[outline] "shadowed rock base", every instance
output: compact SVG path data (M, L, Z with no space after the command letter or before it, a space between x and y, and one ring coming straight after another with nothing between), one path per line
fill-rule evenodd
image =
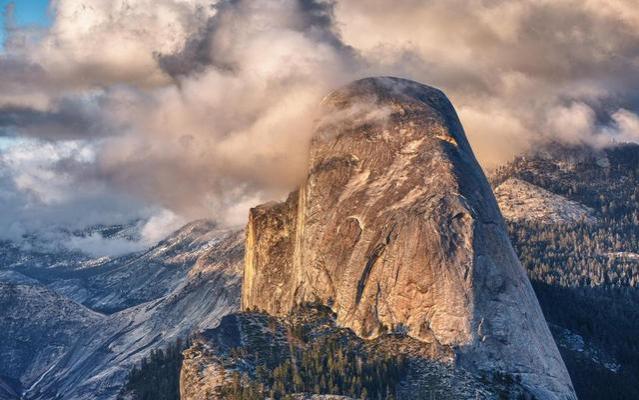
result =
M284 398L302 400L340 400L370 398L417 400L470 400L525 399L525 392L519 384L504 377L479 377L454 367L447 360L454 355L449 349L427 345L402 333L384 333L372 340L361 339L349 329L336 327L334 313L322 306L306 304L297 308L285 318L255 312L234 314L225 317L217 328L203 332L195 338L193 346L186 352L181 374L183 385L181 400Z

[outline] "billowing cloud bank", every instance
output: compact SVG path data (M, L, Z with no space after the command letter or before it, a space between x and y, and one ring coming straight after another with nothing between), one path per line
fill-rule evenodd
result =
M2 232L18 235L43 224L117 222L133 218L170 215L173 222L208 216L229 224L243 224L248 206L284 194L301 179L316 104L331 89L355 78L379 74L407 77L439 87L452 98L481 161L488 169L527 148L550 139L604 146L614 141L639 141L639 29L639 12L633 0L502 0L400 0L394 1L250 0L58 0L51 4L55 23L46 30L12 28L0 61L0 136L0 199Z

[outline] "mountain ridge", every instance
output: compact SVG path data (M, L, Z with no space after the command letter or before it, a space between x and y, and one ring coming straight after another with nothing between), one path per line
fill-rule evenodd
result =
M532 282L543 310L569 371L579 398L585 400L639 398L639 391L632 382L639 372L639 355L634 344L639 320L639 275L635 255L639 246L639 162L639 145L634 143L621 143L597 150L583 145L569 145L553 143L520 155L494 172L490 179L495 188L508 179L516 178L593 209L597 219L594 223L575 222L568 225L535 221L535 217L508 221L510 237Z
M26 295L32 291L47 293L75 307L70 315L94 315L89 323L69 323L64 329L55 327L44 330L51 335L67 334L59 339L55 348L45 334L28 337L27 348L22 354L19 346L2 347L4 359L12 359L13 364L0 364L14 372L1 374L4 386L14 388L0 393L1 399L46 400L60 396L72 400L114 399L126 381L130 369L153 351L170 345L178 338L184 339L194 331L215 326L222 316L239 309L241 270L244 235L242 230L222 229L210 221L193 221L148 250L97 264L87 269L73 259L60 270L34 266L26 269L35 276L41 276L36 268L45 268L45 282L21 274L27 263L7 264L0 277L7 284L0 284L0 297L11 293L4 285L25 287L28 292L14 296L10 307L12 315L0 315L1 343L11 344L11 338L26 337L29 324L46 327L57 319L39 317L29 310L35 306L43 312L62 312L65 308L52 301L39 301ZM147 288L144 298L134 298L128 288ZM98 313L90 309L95 303L88 295L101 301L99 308L108 313ZM18 362L25 363L25 372L15 368ZM55 260L59 256L42 254L43 258ZM82 281L78 276L101 278ZM34 354L42 354L38 360L29 361ZM35 375L27 372L34 368L40 368ZM97 288L84 287L91 281ZM72 300L74 296L85 305ZM12 378L4 383L4 376ZM72 283L66 281L75 276Z

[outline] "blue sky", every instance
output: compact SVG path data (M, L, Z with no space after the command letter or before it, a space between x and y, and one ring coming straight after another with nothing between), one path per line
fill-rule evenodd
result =
M49 4L49 0L0 0L0 7L3 16L0 20L0 49L4 42L6 35L5 19L4 17L7 6L11 3L15 4L14 21L17 25L22 26L28 25L47 26L51 21L48 8Z

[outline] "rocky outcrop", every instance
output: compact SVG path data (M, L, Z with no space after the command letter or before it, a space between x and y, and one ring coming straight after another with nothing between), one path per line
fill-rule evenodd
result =
M411 337L455 350L455 364L476 372L498 372L514 376L539 399L574 399L575 395L569 377L546 324L530 284L510 244L502 218L489 185L474 156L453 107L441 91L414 82L393 78L362 79L330 94L322 101L322 111L311 146L308 177L302 186L282 204L270 204L252 209L247 230L247 248L242 300L244 309L259 308L277 316L287 314L296 304L318 301L331 307L337 313L337 322L366 338L377 337L386 328L404 329Z
M282 314L287 312L293 303L293 294L289 287L293 277L293 264L295 245L295 237L298 196L298 192L293 192L284 203L268 203L252 209L249 216L246 238L246 250L242 296L242 302L248 306L264 309L276 314ZM260 298L260 303L253 302L256 298ZM270 292L270 296L264 296L266 292Z
M241 398L277 398L342 400L365 397L357 387L362 382L369 385L374 382L388 385L389 389L377 394L394 394L391 398L404 399L488 400L524 398L522 388L511 381L492 382L459 369L444 361L447 357L439 357L435 348L401 333L384 333L372 340L365 340L353 334L352 330L336 326L333 313L321 306L307 304L297 308L285 317L274 317L262 313L246 312L225 316L218 327L202 332L194 338L192 346L186 351L181 371L181 400L204 400L234 398L232 390L233 382L239 382L245 388L254 387L252 396L244 390ZM328 395L328 390L319 388L336 375L343 378L342 383L331 388L330 392L343 395ZM290 376L282 375L291 366L298 371L299 380L294 384ZM385 359L387 368L371 368L379 359ZM393 371L370 378L374 371ZM285 398L278 392L278 388L287 388ZM331 361L322 362L322 357L335 356ZM374 391L366 398L378 398ZM359 368L361 375L351 375Z
M593 223L597 221L593 210L579 203L548 191L540 187L516 178L509 178L498 186L495 190L495 195L504 218L510 221L524 221L545 224L556 224L573 225L579 223Z

